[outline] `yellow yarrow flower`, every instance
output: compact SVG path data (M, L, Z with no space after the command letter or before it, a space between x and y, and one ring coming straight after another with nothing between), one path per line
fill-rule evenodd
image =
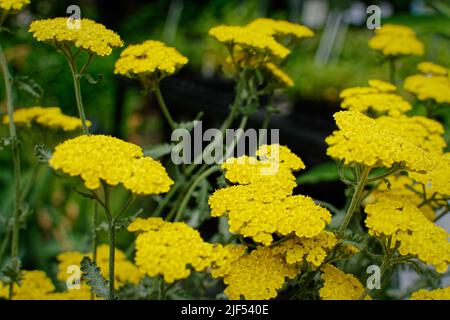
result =
M349 88L342 91L340 95L343 100L340 106L344 109L347 109L351 111L357 111L371 115L380 115L387 114L391 116L399 116L412 109L410 103L397 94L391 93L396 90L396 87L390 83L379 80L369 80L369 87L361 87Z
M446 68L440 65L427 61L425 61L418 64L417 67L418 70L425 74L438 75L444 76L449 74L449 70Z
M282 242L273 248L274 252L282 254L285 258L286 262L289 264L301 263L303 260L318 268L324 261L330 250L335 246L337 241L336 237L332 232L323 231L318 235L311 238L292 238Z
M320 290L320 298L323 300L358 300L360 296L364 291L364 288L360 281L355 277L353 275L344 273L344 272L332 265L328 264L322 268L322 278L324 282L323 286ZM365 298L366 300L371 299L367 295Z
M434 163L429 157L429 154L422 149L383 125L359 112L351 111L342 111L334 114L335 121L339 129L325 140L328 145L327 154L332 157L343 161L347 164L361 164L370 167L384 167L389 168L396 164L401 164L411 171L426 171L433 167Z
M69 28L68 23L68 18L60 17L56 18L32 21L29 30L38 41L42 41L57 46L68 45L83 49L93 54L104 56L111 54L113 48L122 47L123 43L119 35L108 29L103 25L95 22L89 19L84 18L80 20L80 28Z
M245 237L250 237L256 242L267 245L271 243L273 239L272 234L287 235L294 232L298 237L310 238L319 234L330 221L331 215L327 210L315 204L311 198L300 195L291 195L296 185L296 181L292 171L304 168L303 162L286 147L275 145L259 147L257 154L260 158L244 156L237 158L230 158L222 165L222 169L226 171L225 176L230 182L239 184L215 191L209 199L212 217L227 215L229 220L229 227L231 232L239 233Z
M294 23L284 20L276 20L268 18L258 18L253 21L246 26L249 28L253 28L258 31L272 36L284 37L285 36L292 36L296 38L312 37L314 34L314 32L306 26Z
M136 249L136 254L135 261L141 272L153 277L158 275L162 275L167 283L186 278L191 274L191 268L200 272L211 266L215 258L215 245L204 242L198 231L186 224L181 222L166 222L160 218L154 218L142 219L138 218L129 225L128 232L139 232L135 243Z
M116 248L115 251L115 271L114 275L115 279L115 288L117 289L128 283L137 285L144 275L133 263L127 260L124 252ZM68 277L72 275L68 268L73 265L79 266L83 257L87 256L92 260L93 258L92 253L84 253L76 251L68 251L62 253L57 256L58 264L58 268L57 279L64 282L66 281ZM97 247L96 265L100 268L103 277L108 278L109 276L109 245L101 245ZM82 287L87 285L83 281L82 283ZM67 290L71 292L75 290Z
M394 117L383 116L376 119L377 123L397 134L400 137L411 142L417 146L428 152L439 154L442 154L446 146L445 140L443 136L444 132L444 127L437 121L421 116L414 116L410 117L402 115L404 116Z
M386 24L379 29L375 29L375 36L369 40L369 47L381 52L384 56L393 57L404 55L411 55L422 56L424 52L424 46L422 42L417 39L414 31L407 27L398 25Z
M6 11L18 11L30 3L30 0L0 0L0 9L2 9Z
M280 288L284 285L286 278L291 279L295 277L298 273L298 267L295 265L289 265L281 255L269 247L259 246L248 254L240 254L243 252L235 249L230 263L227 264L227 268L221 270L220 277L223 277L226 288L224 292L231 300L237 300L241 298L252 300L266 300L276 297ZM212 274L219 277L218 273Z
M81 120L79 118L68 116L62 113L61 109L57 107L49 107L45 108L41 107L32 107L30 108L16 109L13 115L15 124L26 125L30 126L33 122L45 128L51 128L61 129L64 131L71 131L82 128ZM9 117L4 116L3 121L4 125L9 123ZM89 126L92 124L88 120L87 125Z
M273 77L275 81L281 84L282 86L287 87L293 87L294 85L294 81L283 71L273 63L269 63L265 64L265 67L270 73Z
M448 239L450 236L444 229L436 225L424 216L421 210L414 204L404 200L406 199L387 192L378 196L376 204L370 204L366 206L365 211L367 215L365 222L370 234L380 237L390 237L392 240L392 247L399 243L399 251L400 255L413 255L425 263L435 266L436 270L441 273L446 271L450 262L450 243Z
M420 100L426 100L431 99L438 103L450 103L450 80L448 76L436 75L424 75L418 74L406 78L404 82L404 86L405 90L413 94Z
M431 290L422 289L411 294L410 300L450 300L450 287L445 287L447 288L442 288Z
M448 152L441 155L435 157L436 164L432 170L430 170L426 173L414 173L410 172L409 175L415 180L422 183L430 190L430 194L436 193L448 198L450 195L450 169L450 153Z
M173 183L161 163L149 157L144 157L142 148L136 145L109 136L99 135L84 135L66 141L56 147L54 152L49 162L50 166L55 170L59 170L71 176L80 176L87 188L93 190L100 187L100 181L104 181L111 186L115 186L121 183L126 188L135 194L145 195L148 194L157 194L167 192Z
M291 52L291 51L276 41L272 36L262 32L259 32L258 29L238 26L231 26L221 25L212 28L209 30L209 34L218 41L224 44L232 47L236 44L246 52L255 53L261 55L267 55L283 59Z
M51 294L56 289L52 282L43 271L34 270L32 271L22 271L22 278L19 285L17 284L14 285L13 294L13 300L46 300L51 299ZM9 286L3 285L0 281L0 297L8 298L9 294Z
M128 46L121 54L119 59L116 61L114 73L128 76L134 78L150 77L158 81L166 76L174 74L177 71L188 62L188 59L179 53L176 49L167 46L160 41L148 40L140 44Z

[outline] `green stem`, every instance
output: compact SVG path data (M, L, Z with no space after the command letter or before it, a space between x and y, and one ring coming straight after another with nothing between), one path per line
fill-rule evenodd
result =
M96 263L97 261L97 256L98 236L97 232L98 216L98 205L95 201L94 206L93 224L92 229L92 235L93 239L92 240L92 250L93 262ZM91 292L91 296L90 299L94 301L95 296L93 292Z
M160 90L159 83L157 82L154 87L154 91L159 104L162 111L172 130L178 129L177 128L177 126L170 113L164 100Z
M1 45L0 46L0 65L4 79L6 96L7 109L9 124L9 135L12 142L12 154L14 178L15 194L14 203L13 224L11 246L11 258L14 263L18 263L19 255L18 257L19 251L20 212L21 204L21 178L20 149L17 136L15 123L14 122L14 109L12 87L13 79L9 71L5 54ZM9 293L9 298L12 298L14 284L11 282Z
M81 92L80 77L76 69L75 62L71 61L69 61L69 65L73 78L74 88L77 106L78 111L82 124L82 128L83 134L89 134L89 130L87 124L86 117L83 104Z
M348 208L342 224L341 225L338 230L339 235L340 233L341 235L348 226L355 211L359 208L362 194L367 183L369 174L371 169L371 167L364 166L360 176L357 177L357 181L354 193L352 199Z
M220 166L213 166L207 170L197 177L188 190L185 195L179 207L178 208L177 213L174 219L174 221L178 221L183 213L192 195L199 183L213 173L220 170Z
M392 84L396 84L396 69L395 60L394 58L390 58L389 61L389 75L390 81Z
M109 256L109 287L110 291L109 296L109 300L114 300L115 298L115 282L114 284L115 276L115 222L112 218L109 222L109 251L110 249Z

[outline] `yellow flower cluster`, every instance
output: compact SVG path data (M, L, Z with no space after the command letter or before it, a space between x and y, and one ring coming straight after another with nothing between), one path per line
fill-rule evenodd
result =
M168 75L172 75L188 62L188 59L179 53L176 49L167 46L160 41L148 40L141 44L128 46L121 54L119 59L115 62L115 74L125 75L131 77L140 77L151 76L159 80Z
M441 288L433 290L428 290L422 289L416 292L412 293L411 297L409 298L412 300L450 300L450 287L445 287L447 288Z
M273 63L270 62L265 65L265 68L268 70L275 80L283 86L288 87L293 87L294 85L294 81L283 71Z
M55 287L50 279L46 275L43 271L34 270L32 271L22 271L22 278L19 285L15 284L13 291L13 300L44 300L51 299L51 294L55 289ZM9 286L3 285L0 281L0 297L4 298L8 298L9 294Z
M16 10L20 10L28 4L30 3L30 0L0 0L0 9L2 9L8 11Z
M313 31L305 26L294 23L289 22L285 20L276 20L268 18L258 18L253 21L246 26L249 28L253 28L259 32L264 33L268 35L279 37L290 36L297 38L312 37L315 33Z
M422 194L423 190L422 185L417 183L409 177L405 175L395 175L387 178L387 183L382 182L378 184L375 190L371 192L369 196L365 199L365 204L374 203L377 201L377 196L382 195L383 193L388 191L398 197L401 197L405 202L409 202L417 206L428 219L432 221L435 219L435 211L433 207L429 204L425 205L421 205L424 200L424 198ZM428 194L429 188L425 188L425 189Z
M326 142L329 146L327 150L327 154L334 158L342 160L347 164L357 163L372 167L384 167L389 168L396 164L401 164L411 171L426 171L433 167L433 162L425 151L408 140L398 136L396 132L378 123L376 119L372 119L359 112L353 111L343 111L333 114L339 130L334 131L332 135L326 138Z
M385 56L389 57L403 55L411 55L422 56L424 52L424 44L416 38L415 32L411 29L405 26L389 24L385 24L379 29L375 30L375 36L369 40L369 47L381 52Z
M136 254L135 261L140 271L152 277L158 275L162 275L168 284L180 279L186 278L190 275L191 271L190 267L199 272L204 271L207 267L211 266L216 256L216 246L203 241L198 231L186 224L181 222L166 222L160 218L154 218L142 219L138 218L129 225L128 230L131 232L139 232L135 243L136 249Z
M127 260L125 255L120 249L115 249L115 287L119 288L127 283L136 284L142 279L143 275L133 263ZM77 251L70 251L61 253L57 256L58 264L58 272L57 276L58 280L65 282L70 274L67 273L69 266L74 265L79 266L82 259L86 256L93 260L92 253L85 254ZM101 245L97 247L96 264L100 268L102 275L107 279L109 275L109 245ZM74 291L73 289L68 291Z
M417 65L417 69L421 72L425 74L438 75L445 76L449 74L449 70L446 68L440 65L427 61L423 61L425 62L422 62Z
M138 146L109 136L99 135L84 135L66 141L56 147L54 152L49 162L50 166L56 170L60 170L71 176L80 176L87 188L93 190L99 188L101 180L112 186L122 183L125 188L136 194L158 194L168 191L173 182L168 175L164 167L157 161L149 157L144 157L142 149Z
M245 237L251 237L254 241L267 245L271 243L273 239L272 234L287 235L294 232L298 237L310 238L318 235L330 221L331 215L327 210L315 204L311 198L300 195L292 196L293 188L297 185L292 171L304 168L303 162L286 147L277 145L259 147L257 154L259 158L246 156L228 159L221 167L226 171L225 177L231 182L239 184L218 190L208 199L211 209L211 215L215 217L227 214L229 219L229 227L231 232L239 233Z
M332 265L328 264L322 268L322 278L324 282L323 286L319 292L322 300L357 300L363 292L364 288L360 281L351 274L347 274ZM366 296L366 300L370 299L370 297Z
M421 116L417 116L407 117L409 116L392 117L385 116L375 119L379 124L395 133L400 137L411 142L426 151L431 153L442 154L445 147L447 146L443 136L444 132L444 128L440 122Z
M448 76L434 75L433 76L427 75L418 74L406 78L404 82L404 89L413 94L420 100L426 100L431 99L438 103L450 103L450 80Z
M230 256L218 271L211 273L216 277L224 277L224 282L227 286L224 292L228 295L230 299L236 300L242 297L246 299L256 300L269 299L277 296L277 290L281 288L285 282L286 278L293 279L298 273L298 266L287 264L283 257L270 247L259 246L248 254L244 254L243 250L235 246L228 246L224 248L230 250Z
M323 231L318 235L311 238L291 238L274 247L274 252L284 255L287 263L291 264L299 263L305 261L318 268L324 261L328 253L336 244L337 238L332 232Z
M60 108L56 107L50 107L46 108L38 107L27 108L19 109L15 110L13 115L15 123L25 125L30 125L33 123L40 125L47 128L59 128L65 131L70 131L78 129L82 127L81 121L79 118L68 116L62 113ZM9 123L9 118L5 115L2 122L5 124ZM88 121L89 126L92 124Z
M369 87L358 87L346 89L341 92L340 97L344 99L341 104L341 108L353 111L358 111L372 115L387 114L391 116L398 116L412 109L412 107L409 102L404 99L400 96L391 92L396 90L396 87L390 83L379 80L369 80Z
M399 252L402 255L414 255L424 262L434 266L438 272L445 272L450 262L450 243L448 239L450 236L444 229L436 225L425 217L422 212L412 203L407 201L402 197L387 192L378 196L376 204L370 204L366 206L365 211L367 215L365 222L370 234L377 236L391 237L393 246L398 242L400 243Z
M429 189L431 194L436 193L446 197L450 196L450 169L450 153L445 153L436 157L436 164L433 169L425 173L409 173L412 178L417 181L422 183Z
M29 30L38 41L42 41L56 46L69 44L68 45L83 49L93 54L104 56L111 54L113 48L124 46L121 38L114 32L108 29L103 25L95 22L89 19L84 18L80 20L80 28L69 28L67 18L60 17L51 19L37 20L31 23Z

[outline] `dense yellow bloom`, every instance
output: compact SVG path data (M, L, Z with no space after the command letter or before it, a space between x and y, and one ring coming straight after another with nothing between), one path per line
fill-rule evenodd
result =
M255 28L236 26L231 26L221 25L211 28L208 33L218 41L227 45L232 46L237 45L246 51L254 52L263 55L268 55L279 58L285 58L291 51L276 41L272 36L262 32Z
M246 156L228 159L221 167L226 171L225 177L231 182L239 184L218 190L209 198L212 216L228 215L230 231L238 233L246 237L251 237L255 241L266 245L272 242L272 234L287 235L294 232L298 237L310 238L319 234L330 220L331 216L327 210L315 204L311 198L300 195L291 196L296 183L295 178L291 171L304 168L303 162L286 147L275 145L261 147L257 152L259 158Z
M381 52L384 55L389 57L403 55L413 55L422 56L424 52L424 46L422 42L417 39L414 31L407 27L398 25L386 24L379 29L375 30L375 36L369 40L369 47Z
M59 128L65 131L70 131L78 129L82 127L81 120L78 118L65 115L61 112L60 108L56 107L49 107L45 108L39 107L33 107L29 108L18 109L14 111L14 121L16 124L29 125L35 123L47 128ZM9 123L9 117L5 116L4 115L3 122L5 124ZM89 126L92 124L88 121Z
M439 154L442 154L445 147L447 146L443 136L444 132L444 128L440 122L421 116L407 117L409 116L392 117L384 116L376 119L378 123L396 133L400 137L411 142L426 151Z
M366 204L373 203L377 201L377 197L385 192L389 191L390 194L393 194L404 199L405 202L409 202L417 206L421 205L419 209L420 209L425 216L430 220L435 220L435 212L434 208L430 204L422 205L424 198L422 194L423 190L422 185L416 182L409 177L405 175L395 175L387 178L387 183L383 182L379 183L374 191L372 191L365 201ZM426 193L428 194L430 188L425 188Z
M391 237L393 246L398 242L400 243L399 252L402 255L412 255L416 256L425 263L435 266L436 270L442 273L446 271L450 261L450 243L448 239L450 235L442 228L436 225L424 216L422 212L412 203L407 201L402 197L387 192L378 196L376 204L370 204L366 206L365 211L367 215L365 222L370 234L377 236L387 237Z
M28 4L30 3L30 0L0 0L0 8L5 10L8 11L16 10L20 10Z
M215 245L204 242L198 231L186 224L181 222L166 222L160 218L155 218L141 219L139 218L129 225L128 230L132 232L138 232L136 243L136 264L142 272L152 277L161 274L166 282L171 283L180 279L187 278L191 273L190 267L199 272L204 271L207 267L211 266L215 258Z
M404 99L400 96L391 92L396 90L396 87L390 83L379 80L369 80L369 87L359 87L344 89L339 96L344 99L341 104L341 108L353 111L357 111L370 114L371 116L374 112L376 115L383 114L387 114L391 116L398 116L412 109L412 107L409 102Z
M372 167L382 167L391 168L395 163L404 165L408 170L415 171L426 171L433 167L433 162L425 151L408 140L400 136L395 132L377 122L377 119L372 119L358 112L350 111L343 111L333 114L339 129L330 136L326 138L326 142L329 146L327 150L327 154L334 158L342 160L347 164L357 163Z
M120 249L115 249L115 287L119 288L127 283L136 284L142 279L143 275L133 263L127 260L125 255ZM92 253L85 253L74 251L62 252L57 256L58 264L58 272L57 276L58 280L65 282L69 276L73 276L70 272L69 266L76 265L74 266L79 266L82 259L86 256L93 260ZM97 247L96 265L100 268L103 277L108 278L109 276L109 245L101 245ZM85 293L81 292L79 293L74 293L74 295L82 295ZM82 290L67 290L70 291L84 291ZM85 286L84 282L81 287ZM66 295L70 295L68 292Z
M169 177L165 169L159 162L149 157L144 157L142 148L136 145L109 136L99 135L84 135L66 141L56 147L54 152L49 162L50 166L56 170L60 170L71 176L80 176L87 188L93 190L99 188L101 180L112 186L122 183L124 187L136 194L158 194L168 191L173 182Z
M322 278L324 282L323 286L320 290L320 296L322 300L357 300L363 292L364 288L360 281L351 274L347 274L337 268L333 266L328 264L322 268ZM366 300L371 298L366 296Z
M13 300L42 300L51 299L50 295L55 289L55 288L52 282L46 275L43 271L34 270L32 271L22 271L22 278L20 282L20 285L16 284L14 285L13 296ZM8 298L9 294L9 286L3 285L0 281L0 297L4 298Z
M232 262L227 264L227 268L221 270L220 276L224 278L224 282L227 286L224 292L231 299L236 300L242 297L246 299L257 300L273 298L277 296L277 290L281 288L285 282L286 278L293 279L298 273L298 269L296 265L291 265L287 264L282 256L269 247L259 246L249 254L241 255L242 251L234 249Z
M52 300L90 300L91 298L91 291L90 287L86 284L81 284L80 288L79 289L77 288L69 289L65 291L61 292L55 292L51 294L48 298ZM94 299L98 299L98 298L94 296Z
M430 290L422 289L413 293L412 294L410 298L412 300L450 300L450 287L445 287L447 288L441 288L433 290Z
M272 63L266 63L265 67L273 76L273 77L277 82L286 87L293 87L294 85L294 81L287 74L274 64Z
M409 92L413 94L420 100L426 100L431 99L439 103L450 103L450 80L448 76L444 76L438 75L434 76L417 74L406 78L404 84L404 88Z
M266 18L258 18L247 25L248 28L253 28L257 31L263 33L273 36L283 37L284 36L293 36L297 38L311 37L315 34L312 30L305 26L294 23L284 20L277 20Z
M126 75L130 77L142 77L149 76L158 80L168 75L174 74L177 71L188 62L188 59L179 53L176 49L167 46L160 41L148 40L141 44L128 46L121 54L115 65L115 74Z
M410 173L410 176L415 180L422 183L430 190L430 194L435 193L435 192L441 195L446 197L450 196L450 169L450 153L446 153L442 155L436 156L436 164L433 169L425 173Z
M448 69L442 66L428 61L425 61L418 64L417 67L418 70L425 74L440 75L444 76L448 75L449 71Z
M273 251L284 255L287 263L291 264L299 263L305 261L318 268L324 261L328 253L335 245L337 241L336 237L332 232L323 231L317 236L310 238L292 238L282 242L281 244L274 247Z
M108 29L104 26L89 19L84 18L80 20L80 28L69 28L68 23L68 19L63 17L50 19L38 20L31 22L29 30L38 41L42 41L56 46L68 44L68 45L83 49L93 54L104 56L111 54L113 48L124 46L121 38L114 32Z

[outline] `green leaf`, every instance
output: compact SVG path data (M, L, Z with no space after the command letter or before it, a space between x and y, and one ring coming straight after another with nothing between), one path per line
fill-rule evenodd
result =
M211 188L209 183L206 179L201 182L195 194L196 208L191 215L191 218L188 223L191 226L195 228L201 225L203 221L209 217L209 208L208 204L209 192Z
M164 143L165 144L160 144L145 148L143 148L145 157L146 156L150 156L154 159L159 159L166 155L170 154L172 150L173 146L172 144Z
M325 182L338 181L340 180L339 176L338 167L335 162L327 162L318 165L312 168L305 173L301 175L297 178L297 184L315 184L321 182Z
M21 278L22 278L21 267L21 260L18 258L13 258L4 266L0 273L0 280L4 285L8 285L12 283L16 283L20 284Z
M109 284L107 280L102 276L100 268L88 257L84 256L81 262L81 270L83 273L83 279L87 279L87 283L91 288L91 292L95 294L98 298L109 299Z
M42 87L33 79L27 76L19 76L14 79L14 84L18 89L26 92L32 96L37 99L40 99L43 95L44 91Z
M52 156L52 153L50 149L49 149L44 145L36 145L34 148L34 154L38 161L42 163L48 163L48 162Z
M103 79L103 75L101 74L99 74L97 80L93 78L90 74L84 73L81 77L86 79L90 84L99 84Z

